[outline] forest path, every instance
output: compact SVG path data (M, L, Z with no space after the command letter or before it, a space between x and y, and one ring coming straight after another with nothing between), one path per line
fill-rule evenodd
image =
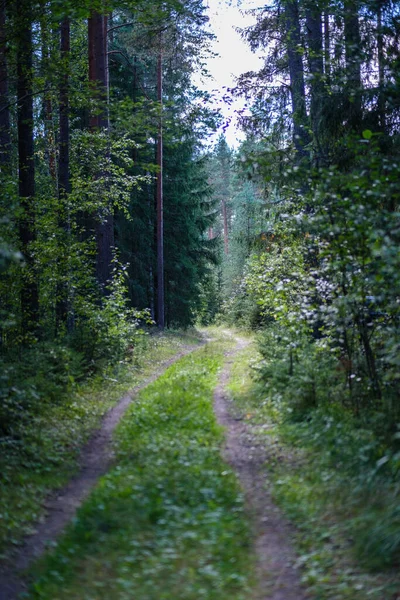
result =
M214 395L214 407L218 422L226 429L226 443L224 451L224 458L237 474L244 491L246 506L252 518L256 559L257 588L253 596L254 600L305 600L307 597L300 584L300 578L295 565L296 557L290 542L293 532L272 500L267 484L267 475L265 465L268 461L267 450L257 439L251 425L235 413L227 391L234 355L244 349L251 341L235 336L236 347L226 354L227 359ZM226 330L226 334L233 335Z
M30 565L44 553L47 547L58 538L65 527L70 521L99 478L108 471L113 461L113 454L111 444L113 432L129 406L140 391L156 380L174 363L200 346L198 345L189 345L169 359L161 363L159 368L149 377L123 397L104 417L101 426L82 450L79 473L69 481L66 485L49 496L45 502L46 516L36 525L35 532L27 538L16 554L12 555L6 564L0 568L0 600L16 600L25 589L23 573ZM204 343L210 340L205 339Z

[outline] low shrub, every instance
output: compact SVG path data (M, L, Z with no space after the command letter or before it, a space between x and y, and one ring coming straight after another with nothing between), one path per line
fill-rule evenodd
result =
M286 412L293 419L300 420L307 416L308 412L321 404L331 404L343 398L343 386L340 375L337 371L335 358L320 345L304 335L293 336L292 332L276 325L271 325L259 334L259 350L263 358L256 366L257 377L264 386L270 400L284 403Z

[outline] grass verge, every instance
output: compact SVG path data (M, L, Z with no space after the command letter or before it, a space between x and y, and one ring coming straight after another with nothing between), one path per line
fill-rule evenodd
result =
M367 482L368 468L361 462L351 474L347 468L346 455L357 448L349 446L344 421L322 420L316 414L305 421L294 423L289 420L283 406L270 400L267 388L254 380L248 365L257 365L261 358L254 343L237 355L233 366L230 390L238 412L245 418L267 448L269 476L273 486L274 499L296 527L294 540L303 574L303 582L316 600L397 600L400 596L400 578L397 569L386 569L376 563L378 550L367 546L367 539L381 545L391 543L390 527L393 533L398 524L399 513L395 498L398 491L393 481L384 477ZM360 439L359 447L367 442Z
M144 389L130 408L117 430L115 438L116 466L107 476L103 477L52 554L44 558L34 570L37 577L29 598L55 600L73 599L154 600L245 600L248 596L250 552L249 527L243 511L243 499L235 476L221 458L222 429L216 423L212 403L218 372L223 363L223 350L231 345L231 341L212 343L175 363L155 382Z
M66 399L55 405L49 405L38 415L32 415L23 437L10 440L1 445L0 472L0 559L4 558L11 548L19 545L23 536L32 532L35 523L43 513L43 501L49 492L64 485L76 471L80 450L100 423L102 417L120 398L126 391L140 384L164 361L176 354L187 345L195 345L201 341L195 330L187 332L172 331L143 337L129 361L125 361L75 387Z

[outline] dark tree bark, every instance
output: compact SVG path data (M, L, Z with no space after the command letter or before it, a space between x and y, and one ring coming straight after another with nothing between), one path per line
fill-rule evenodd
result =
M305 156L306 152L305 147L309 141L309 137L306 129L307 117L305 94L304 69L301 49L302 45L299 18L298 4L297 0L286 0L284 10L286 33L286 42L288 57L293 120L293 137L295 148L300 156Z
M69 152L70 148L69 104L69 66L70 44L70 24L67 18L62 21L60 31L60 48L63 72L60 81L59 127L59 179L58 183L59 195L60 199L70 192Z
M163 125L162 118L163 96L162 54L161 36L160 34L160 45L157 68L157 92L160 109L160 114L158 135L157 144L157 164L158 168L157 179L157 191L156 195L157 199L157 322L160 329L163 329L165 325L165 309L164 286L164 231L163 198Z
M93 11L88 21L88 39L89 61L89 81L92 87L92 97L96 104L96 109L92 111L90 118L90 126L92 130L107 128L107 112L106 108L107 98L106 40L105 35L105 17L97 12Z
M361 43L358 8L358 4L357 0L347 0L344 4L344 18L345 52L347 81L348 115L348 122L351 129L359 131L362 120L362 93L361 70Z
M10 117L8 106L9 101L8 94L9 93L8 86L7 52L6 39L6 1L4 0L0 5L0 168L2 172L10 165L11 159Z
M37 332L39 315L39 300L38 287L34 271L34 260L31 250L31 244L36 240L35 223L35 208L34 204L35 184L33 123L32 68L33 47L32 42L32 27L29 19L30 11L30 4L25 0L17 0L18 37L17 44L17 85L18 107L17 113L18 127L19 183L19 191L21 214L19 224L19 232L21 247L26 263L22 279L21 292L21 308L23 333L33 334Z
M330 16L327 10L324 13L324 68L325 78L327 85L330 85L331 75L331 54L330 47L331 43L330 26Z
M61 22L60 33L60 50L62 69L60 80L59 95L59 150L58 173L58 193L60 204L60 211L59 226L62 238L61 245L65 244L69 236L69 226L67 210L67 197L71 190L69 161L70 141L69 106L69 68L70 46L70 23L68 17ZM63 324L67 324L68 330L72 330L72 324L68 319L68 284L65 278L65 273L60 272L58 278L59 282L57 291L56 314L56 330L58 332ZM64 267L60 264L61 271Z
M229 243L228 222L228 216L227 203L225 195L224 194L221 201L222 207L223 224L224 242L224 251L225 255L229 255Z
M93 10L88 21L89 72L89 80L92 86L93 99L97 105L90 118L90 126L92 131L101 130L107 131L108 126L107 103L108 92L107 57L107 18ZM107 286L110 282L112 277L112 265L114 242L114 222L112 209L109 208L106 215L100 219L95 217L95 232L97 249L96 262L96 277L102 292L107 294Z
M310 114L311 128L314 140L316 161L318 164L323 152L321 140L321 130L323 126L322 120L325 85L324 84L324 59L322 20L322 13L317 3L306 10L306 21L308 48L308 56L310 76Z
M380 126L382 132L385 133L386 129L386 112L385 89L385 79L384 64L385 60L384 55L384 45L382 15L382 4L380 0L378 0L377 15L377 38L378 60L378 83L379 87L378 92L378 110Z
M43 96L43 115L44 129L45 153L47 160L50 175L56 191L57 185L57 169L56 146L53 112L53 107L51 94L48 90L50 86L49 76L51 60L51 52L50 48L51 40L51 36L49 32L47 10L45 10L40 23L41 41L41 64L42 76L45 82L44 86L46 90Z

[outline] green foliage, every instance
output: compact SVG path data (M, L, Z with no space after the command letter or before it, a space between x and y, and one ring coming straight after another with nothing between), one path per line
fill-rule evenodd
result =
M381 426L377 433L389 439L397 422L400 408L397 382L400 332L398 315L399 265L398 242L398 159L385 157L373 137L361 140L350 138L343 144L353 161L346 174L336 167L317 170L308 180L308 190L299 195L299 188L306 175L302 169L289 167L281 177L288 183L269 203L269 229L255 254L247 261L238 290L227 305L236 317L240 315L235 306L258 304L264 324L273 321L287 330L283 335L288 352L297 347L308 347L310 364L321 365L321 371L331 368L329 384L335 390L342 379L341 402L346 406L352 406L355 412L376 410L386 414L386 434ZM317 368L309 373L312 381L319 375Z
M3 359L0 391L1 397L0 412L1 434L18 438L31 419L34 413L43 414L52 404L61 403L65 400L65 396L72 391L75 382L83 378L85 372L82 355L65 346L43 342L25 352L21 363Z
M56 343L52 340L39 342L33 347L25 349L20 356L19 364L15 364L19 353L17 349L4 353L1 359L2 371L0 392L2 401L0 406L1 430L3 435L17 436L34 414L40 415L52 404L62 402L73 390L75 383L95 371L101 372L110 365L123 361L132 353L144 332L140 327L141 323L152 323L147 311L137 311L128 307L124 277L124 271L116 263L114 276L109 294L100 306L97 297L76 297L74 304L74 330L70 336L62 338Z
M207 167L209 181L212 191L212 198L218 214L208 233L210 237L218 243L218 263L214 270L214 301L221 304L219 318L232 325L240 325L247 328L257 327L262 321L259 309L254 299L247 292L243 279L248 269L248 258L257 249L264 225L264 208L261 190L257 184L243 178L241 171L242 156L240 151L236 156L228 146L224 137L220 136L215 148L208 158ZM213 303L209 295L209 302Z
M346 527L354 539L354 550L362 563L372 568L381 568L394 565L400 555L400 531L397 513L399 488L398 481L400 457L396 435L387 446L378 434L382 431L382 414L369 414L368 418L354 417L343 401L343 384L334 368L334 357L327 355L324 349L306 339L293 345L286 332L272 329L261 335L259 348L263 358L256 366L257 379L260 383L259 389L265 402L270 403L278 410L283 420L281 431L286 441L309 449L314 460L309 459L310 483L319 494L332 493L335 485L336 509L344 513L347 520ZM278 497L288 505L290 511L295 510L295 520L300 518L290 491L292 485L298 485L297 475L288 485L289 489L279 487ZM337 469L338 473L329 477L327 486L323 479L325 470L333 472ZM370 527L378 513L385 516L376 527ZM347 512L350 502L353 513L350 518Z
M189 344L195 345L200 340L197 332L183 333L175 331L162 335L136 337L136 342L127 359L88 378L85 365L80 355L68 348L48 343L37 344L19 364L2 364L0 374L0 420L2 427L0 441L0 496L2 505L0 524L0 557L7 553L11 544L18 545L23 535L29 533L37 520L42 516L44 508L43 501L48 493L66 483L75 472L78 466L80 449L98 426L103 415L130 389L142 382L154 372L154 368Z
M262 326L264 319L263 315L261 315L260 307L255 300L247 291L245 284L240 284L237 289L234 289L231 293L230 297L224 300L221 307L220 316L221 320L232 326L237 326L254 330Z
M333 354L326 351L324 342L313 342L305 335L299 335L284 327L271 325L259 334L259 349L263 359L257 366L257 376L264 387L267 399L274 403L283 404L282 409L287 411L289 416L297 420L307 418L310 410L320 405L328 408L342 401L344 392L344 386L336 367L337 363Z
M199 305L197 311L197 318L202 326L210 325L214 323L218 314L219 314L221 305L221 288L218 276L218 272L217 268L210 268L204 275L200 285Z
M235 477L220 457L221 430L216 424L212 408L212 393L223 358L222 346L214 344L178 362L157 381L143 391L118 429L116 440L117 465L102 479L55 550L35 568L36 579L31 589L31 598L90 598L125 598L132 595L139 599L238 599L248 598L249 563L249 542L248 525L243 514L243 500Z
M262 253L253 257L250 261L245 281L248 293L255 298L261 309L262 314L269 319L274 319L288 326L298 326L298 308L306 291L304 260L301 245L289 239L276 243L273 239L276 235L272 235L272 240Z
M249 420L249 428L253 424L260 443L265 444L268 459L266 466L275 499L296 526L295 538L303 582L311 596L323 600L344 599L363 600L366 596L380 600L396 593L400 584L398 571L400 528L398 517L399 495L399 450L386 448L377 438L370 418L366 420L355 418L351 411L334 402L335 388L328 386L320 391L325 393L325 404L318 407L307 406L307 419L293 419L293 403L297 406L297 395L293 388L286 394L287 369L280 379L279 347L283 356L286 351L284 340L279 341L272 332L261 336L261 346L264 357L259 355L254 344L235 358L230 386L234 402L240 415ZM300 397L305 394L300 380ZM329 377L330 369L325 365L325 373ZM253 366L253 378L249 366Z
M153 324L149 312L145 310L140 311L129 308L126 290L126 270L116 263L112 282L108 294L104 299L100 308L97 299L83 298L76 302L75 327L70 340L71 346L79 350L84 356L88 366L92 369L101 368L108 364L122 360L135 345L140 336L143 335L143 330L139 327L140 323Z

